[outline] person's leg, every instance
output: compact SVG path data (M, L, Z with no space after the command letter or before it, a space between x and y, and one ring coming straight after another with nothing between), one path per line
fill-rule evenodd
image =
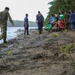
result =
M40 34L40 23L38 23L38 34Z
M74 29L75 31L75 21L73 24Z
M43 23L41 23L40 26L40 33L42 33L43 29Z
M73 23L70 23L70 30L73 30Z
M29 35L29 27L27 25L27 35Z
M24 28L24 35L26 35L26 28Z
M7 31L7 25L3 25L2 28L2 33L3 43L6 43Z
M40 35L42 32L42 27L40 23L40 27L39 31Z
M58 31L60 31L60 21L59 19L57 23L58 25Z

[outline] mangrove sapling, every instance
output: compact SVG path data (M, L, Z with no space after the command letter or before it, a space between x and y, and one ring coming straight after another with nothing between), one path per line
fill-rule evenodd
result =
M12 50L11 50L7 52L7 55L11 56L12 59Z
M3 64L4 62L5 67L7 67L5 60L2 58Z
M59 34L57 33L53 33L53 37L57 38L57 50L58 48L58 38Z
M62 46L63 56L63 60L64 58L65 51L66 45L67 44L63 44Z
M1 57L3 64L4 62L5 67L7 67L7 65L4 59L3 58L2 54L0 54L0 59ZM12 53L12 51L8 51L8 53L6 54L11 55Z
M3 64L4 62L5 67L7 67L7 65L5 61L2 56L2 54L0 54L0 59L1 57Z
M7 51L9 52L6 54L11 55L12 55L12 50L9 50L11 51Z
M73 57L72 59L71 51L74 47L74 43L70 44L67 48L67 51L70 56L72 63L74 67L75 70L75 65Z
M2 35L0 35L0 41L2 39Z
M66 28L63 32L65 33L69 31L67 30Z

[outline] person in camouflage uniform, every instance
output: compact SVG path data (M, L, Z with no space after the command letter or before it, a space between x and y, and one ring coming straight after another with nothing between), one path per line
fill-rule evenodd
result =
M1 12L0 13L0 23L2 35L1 34L2 38L0 39L3 39L3 43L6 43L7 31L7 24L8 18L9 20L12 24L14 26L13 20L12 19L9 13L9 8L7 7L5 7L5 10Z

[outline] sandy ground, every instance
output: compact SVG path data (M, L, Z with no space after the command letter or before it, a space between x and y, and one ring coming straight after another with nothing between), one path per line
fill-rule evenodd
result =
M64 49L62 48L64 44L65 45L67 46L73 43L75 44L75 31L63 32L50 32L50 33L46 31L45 31L40 35L38 35L37 31L31 31L31 34L29 35L24 36L23 34L12 40L11 40L6 44L0 45L0 75L75 75L75 71L74 67L72 63L72 61L69 54L68 54L66 49L64 47ZM75 47L74 47L71 52L71 54L74 61L75 59ZM58 34L57 38L56 36L55 38L54 34Z

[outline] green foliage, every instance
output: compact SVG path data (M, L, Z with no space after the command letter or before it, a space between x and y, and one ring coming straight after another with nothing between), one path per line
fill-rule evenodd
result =
M0 41L2 39L2 35L0 35Z
M6 68L7 66L7 65L5 61L2 56L2 54L0 54L0 59L1 57L0 63L2 61L4 64ZM11 50L7 52L7 55L12 55L12 50Z
M53 35L54 37L58 37L60 35L57 33L53 33Z
M70 44L67 48L67 51L70 56L74 69L75 71L75 65L74 60L71 55L71 51L73 47L74 49L74 43Z
M68 54L70 54L71 50L71 48L72 47L68 46L67 49Z
M72 49L74 47L74 43L73 43L70 45Z
M69 31L65 29L63 32L65 32L63 33L67 32Z
M59 12L60 11L65 11L69 12L70 10L74 10L75 8L75 0L53 0L53 1L48 3L50 6L47 18L46 18L45 22L46 26L49 22L49 19L51 14L55 14Z
M67 47L67 52L70 54L71 51L74 46L74 43L73 43L68 46Z
M10 55L12 54L12 50L10 50L10 52L9 50L7 54Z

